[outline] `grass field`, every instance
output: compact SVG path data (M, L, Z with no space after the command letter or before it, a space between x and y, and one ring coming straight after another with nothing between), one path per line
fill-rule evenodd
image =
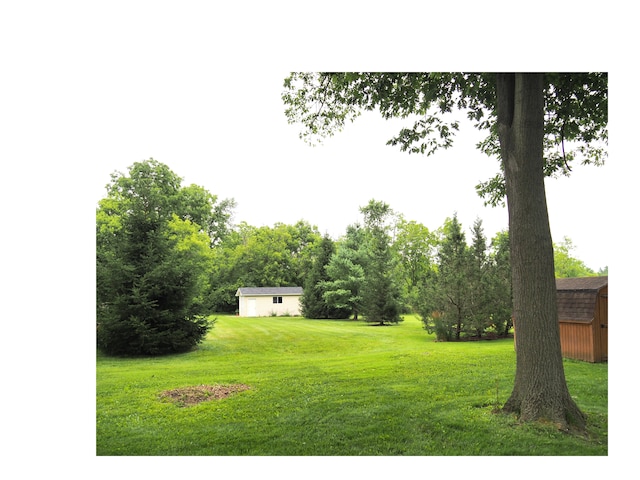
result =
M97 455L275 455L284 456L439 455L608 455L607 365L564 360L569 390L588 417L588 435L581 437L561 433L550 425L519 425L513 416L492 413L494 406L503 404L512 390L516 356L511 339L458 343L436 343L416 318L408 315L400 326L374 327L361 322L308 320L300 318L243 318L221 315L206 339L195 352L158 358L124 359L97 355L97 398L96 409ZM250 387L224 398L206 401L192 406L182 406L160 396L165 391L189 386L240 384Z

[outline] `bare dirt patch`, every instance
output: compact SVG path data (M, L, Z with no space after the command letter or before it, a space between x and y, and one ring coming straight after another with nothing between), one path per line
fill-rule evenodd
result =
M160 394L160 398L170 401L182 407L195 405L205 401L215 400L225 398L237 392L250 389L249 385L239 384L232 385L204 385L184 387L165 391Z

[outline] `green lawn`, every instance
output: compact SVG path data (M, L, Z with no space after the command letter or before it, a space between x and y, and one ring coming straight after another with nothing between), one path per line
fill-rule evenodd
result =
M353 321L325 321L296 318L244 318L220 315L214 328L196 352L159 358L123 359L97 355L97 455L541 455L607 455L607 364L594 364L565 360L568 388L588 417L589 435L582 437L565 434L547 425L519 425L512 416L492 413L494 406L505 402L512 388L515 365L514 347L511 339L460 343L438 343L422 329L419 320L409 315L399 326L376 327ZM182 407L159 396L164 391L185 386L246 384L251 388L225 398Z

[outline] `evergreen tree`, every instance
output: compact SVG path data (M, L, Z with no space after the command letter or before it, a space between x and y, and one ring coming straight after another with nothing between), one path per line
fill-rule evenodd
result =
M336 307L328 304L325 299L324 295L329 276L326 269L334 253L335 249L333 240L326 234L318 245L317 250L311 269L304 282L304 292L301 298L301 305L302 315L307 318L322 319L329 319L348 318L351 312L347 307Z
M481 338L486 329L491 324L491 312L492 300L490 296L489 284L490 278L490 266L488 262L487 248L487 244L482 225L482 221L477 217L472 228L472 244L470 250L470 261L468 275L468 296L469 316L465 326L468 333Z
M152 159L144 162L135 163L129 170L129 175L114 173L108 189L108 197L100 201L97 213L97 344L105 353L130 355L145 354L152 355L185 351L193 347L203 339L212 324L202 317L202 293L206 284L206 274L211 262L210 238L201 226L191 221L180 206L184 204L180 184L180 178L165 165Z
M442 315L446 324L452 325L455 339L459 341L465 318L469 312L468 289L469 259L470 255L463 230L455 214L452 220L447 225L445 237L438 254L439 264L438 284L446 299L443 306Z
M401 293L397 280L397 267L392 256L391 239L388 233L388 227L387 220L394 214L389 206L383 202L371 200L366 207L361 208L361 212L364 214L367 231L368 260L365 271L365 280L362 295L362 311L367 322L382 325L386 323L397 323L403 320L400 315L402 310Z
M366 249L365 230L357 225L348 225L345 237L339 242L335 252L325 270L329 279L321 284L324 291L323 296L328 306L339 309L348 309L356 321L362 308L362 291L365 280L365 270L368 259Z
M435 333L438 341L459 340L462 332L465 320L469 313L469 296L468 298L470 254L461 225L455 213L453 219L447 219L443 229L443 236L437 254L437 271L427 277L422 286L422 299L419 310L425 329L431 333Z

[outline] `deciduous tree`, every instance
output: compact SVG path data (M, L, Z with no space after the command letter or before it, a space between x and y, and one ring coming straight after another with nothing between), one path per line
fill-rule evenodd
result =
M562 242L553 245L554 251L554 258L555 276L558 278L581 277L596 276L596 273L585 265L583 261L573 257L572 252L575 248L571 239L565 236Z
M393 250L399 261L399 268L408 304L411 308L416 309L419 301L419 287L423 280L429 273L432 268L436 244L436 236L425 226L415 221L408 221L401 217L395 227L395 236L393 244Z
M209 302L216 311L234 311L237 307L236 291L240 287L303 286L306 277L311 270L315 246L322 240L318 230L305 221L300 221L293 225L278 223L273 226L254 227L243 222L230 231L214 250L214 258L211 276Z
M212 194L199 185L192 184L181 188L180 201L178 208L182 213L183 218L190 220L201 227L202 230L210 237L212 245L218 245L229 233L232 227L231 222L233 210L236 206L235 200L231 199L225 199L219 200L217 196Z
M571 162L579 158L585 163L601 164L606 153L602 142L607 140L607 74L507 73L501 74L428 73L294 73L285 79L283 98L288 121L304 125L301 138L316 138L333 134L365 110L378 110L384 118L413 118L413 126L402 130L387 142L409 152L432 153L438 148L451 146L460 122L444 120L454 108L465 110L478 127L490 133L479 147L485 152L499 157L501 169L497 175L477 188L490 203L498 203L506 195L509 218L514 308L518 331L516 372L514 389L503 409L519 414L522 420L548 419L565 428L570 424L583 428L586 419L568 392L561 356L556 300L552 245L544 187L544 175L569 174Z

